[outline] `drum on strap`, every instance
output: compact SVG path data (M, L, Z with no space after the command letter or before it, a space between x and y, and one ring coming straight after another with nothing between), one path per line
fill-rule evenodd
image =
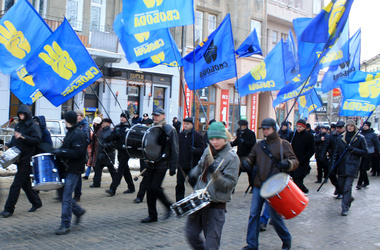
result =
M54 154L46 153L42 153L32 157L33 173L32 177L34 182L32 183L33 189L41 191L43 190L47 191L48 190L52 190L57 189L63 186L58 169L58 164Z
M131 158L136 158L145 159L151 161L157 161L161 159L163 155L164 151L164 147L166 142L166 136L164 131L162 127L157 126L149 127L142 125L135 125L130 128L127 134L125 140L126 150L128 154Z
M308 204L309 199L290 178L289 174L283 173L279 173L272 176L264 182L262 186L260 191L260 195L270 204L275 211L285 219L289 219L294 217L301 213L306 207Z
M11 147L2 154L0 158L0 166L4 168L6 168L10 165L14 163L18 160L20 156L20 152L22 152L16 147Z
M171 205L170 207L172 211L175 215L180 216L190 215L195 212L205 207L210 203L209 196L208 192L202 192L199 190L195 191L195 192L181 200Z

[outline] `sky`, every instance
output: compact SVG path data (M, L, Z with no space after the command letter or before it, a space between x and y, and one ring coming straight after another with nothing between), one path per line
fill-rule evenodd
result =
M357 30L361 28L361 33L362 38L361 45L361 61L369 59L379 54L380 54L380 0L354 0L349 16L349 20L350 36L354 35Z

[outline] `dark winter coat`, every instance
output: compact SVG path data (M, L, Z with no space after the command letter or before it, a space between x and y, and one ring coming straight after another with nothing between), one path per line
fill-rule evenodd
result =
M314 136L310 133L305 130L304 130L300 133L296 132L294 136L291 144L295 154L299 162L299 168L294 171L289 174L294 178L304 178L310 171L310 164L309 166L310 159L313 155L315 151L314 142Z
M280 128L279 132L278 132L281 139L284 139L290 142L292 137L293 137L294 131L290 129L283 130L281 129Z
M181 122L180 121L174 122L173 120L173 126L176 130L179 135L181 128Z
M350 145L354 148L352 152L348 150L346 152L336 167L338 168L338 176L356 176L361 162L361 158L367 155L368 153L366 142L364 136L358 135ZM334 166L337 161L343 154L349 142L346 141L346 137L347 131L338 137L336 144L336 148L333 155L332 166Z
M237 135L236 139L232 142L231 141L231 146L238 146L237 150L237 154L240 158L248 155L250 152L252 148L256 143L256 137L255 133L247 128L243 130L238 129L236 133Z
M111 132L110 136L110 140L113 141L115 146L117 150L122 151L126 153L125 142L126 136L130 128L128 122L124 122L126 123L119 123L119 124L115 126L114 130Z
M39 124L39 126L41 130L41 134L42 138L41 142L43 142L47 143L52 146L53 144L51 137L51 134L46 127L46 120L44 116L35 116L34 119L36 119Z
M326 145L330 139L330 136L326 133L320 133L316 135L315 135L314 139L315 143L315 158L318 160L322 160L326 161L327 159L326 154L322 154L324 153L324 149L326 146ZM324 137L324 140L322 140L322 137Z
M25 105L21 104L17 112L17 116L19 117L20 113L25 113L25 120L19 120L15 127L15 131L21 133L23 138L16 139L13 135L11 141L5 145L9 148L16 146L20 151L20 157L17 164L18 166L18 170L30 170L30 164L31 158L35 153L36 148L41 141L41 131L39 126L34 122L32 118L32 114L29 108Z
M67 168L66 173L80 174L84 172L84 167L87 161L86 157L87 151L87 144L86 137L79 127L80 125L76 124L71 127L67 127L68 132L67 133L57 155L65 164Z
M135 117L133 117L131 121L131 123L134 125L143 123L142 122L142 118L140 117L133 118Z
M323 155L327 155L327 151L329 154L329 159L331 160L334 153L335 148L337 139L338 139L339 135L337 131L335 131L331 134L330 134L329 138L324 146L322 153Z
M97 156L96 163L102 165L114 165L115 159L115 145L113 141L112 141L110 137L112 130L110 126L108 126L101 129L99 129L97 136L99 141L98 143L97 152Z
M367 143L368 151L369 154L373 154L375 151L375 147L379 152L380 150L380 144L376 134L374 132L372 128L367 130L362 130L361 134L365 137L366 143Z
M78 122L79 127L85 135L86 137L87 144L88 146L91 142L91 128L86 118L85 118L80 122Z
M174 127L168 124L163 121L161 124L156 124L163 127L166 137L166 142L164 150L164 154L165 156L158 161L154 163L149 163L149 167L155 168L158 169L168 169L171 171L175 171L177 168L179 156L178 134Z
M184 169L190 169L197 165L201 157L206 146L203 139L203 136L198 133L198 132L194 130L194 146L197 150L192 153L191 154L191 150L193 143L193 130L189 131L184 130L179 134L178 138L179 142L179 162L178 164L179 168ZM193 156L193 161L191 166L191 156Z
M263 150L259 141L252 149L248 156L248 160L252 166L256 166L256 173L254 177L253 186L261 189L262 184L270 177L275 174L280 172L272 160ZM290 167L288 171L294 171L298 166L298 161L289 142L280 138L277 132L274 132L265 139L267 143L269 149L272 154L277 161L281 161L281 159L288 160ZM283 150L283 155L281 158L281 143Z

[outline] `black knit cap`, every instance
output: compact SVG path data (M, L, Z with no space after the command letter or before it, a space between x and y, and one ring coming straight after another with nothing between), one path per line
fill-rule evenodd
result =
M363 125L369 125L367 126L371 127L371 122L367 121L366 122L365 121Z
M67 112L66 112L64 117L66 122L68 122L69 124L73 124L72 125L77 123L77 113L74 111L69 111Z
M123 112L120 114L120 118L121 117L127 118L127 116L125 112Z

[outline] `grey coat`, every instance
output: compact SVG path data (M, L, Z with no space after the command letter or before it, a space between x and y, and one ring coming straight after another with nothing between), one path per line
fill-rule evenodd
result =
M222 202L224 203L230 201L232 192L236 185L238 180L240 161L236 153L231 149L231 146L228 142L225 147L220 151L218 153L215 159L213 164L219 165L223 158L225 159L219 170L213 173L207 173L207 182L204 182L201 180L202 168L206 159L206 155L208 155L208 148L205 149L203 154L201 158L196 167L192 169L189 175L191 177L197 177L197 181L194 190L197 190L205 188L208 182L212 179L212 183L209 185L207 190L210 195L210 200L213 202Z

